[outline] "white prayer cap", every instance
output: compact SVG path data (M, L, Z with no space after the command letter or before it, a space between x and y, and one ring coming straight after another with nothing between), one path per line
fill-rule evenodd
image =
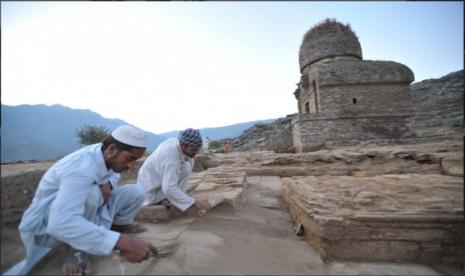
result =
M148 138L145 132L142 130L133 126L127 125L122 125L115 129L111 134L112 137L118 141L127 145L136 147L145 148L147 147L148 142Z

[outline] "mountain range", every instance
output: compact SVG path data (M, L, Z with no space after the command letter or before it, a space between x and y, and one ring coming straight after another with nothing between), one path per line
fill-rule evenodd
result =
M80 146L76 134L76 130L86 125L105 126L110 132L121 124L132 124L119 119L108 119L103 117L99 114L90 110L78 109L74 109L60 105L25 105L11 106L1 104L1 158L2 162L16 160L46 160L63 156L79 148ZM203 137L209 136L210 140L228 138L232 138L240 134L244 130L258 122L270 122L274 119L249 122L214 128L199 129ZM149 143L148 150L152 151L163 141L171 137L176 137L179 131L172 131L156 135L148 131Z
M273 122L276 119L269 119L265 120L260 120L242 123L235 124L221 127L205 128L200 129L200 132L203 138L208 137L210 141L215 140L219 140L227 138L234 138L238 136L245 130L251 127L256 124L265 124ZM166 138L177 137L180 130L175 130L177 131L172 131L159 134Z
M108 119L90 110L73 109L60 105L27 105L11 106L1 104L1 162L13 160L42 160L53 159L67 154L79 148L80 146L76 137L76 130L86 125L104 126L111 131L121 124L129 123L119 119ZM430 79L414 83L410 85L412 101L415 111L415 121L416 127L463 127L464 102L463 93L463 69L446 75L437 79ZM291 119L293 115L287 115L289 117L273 119L254 121L220 127L200 129L202 136L207 137L211 140L234 140L234 147L241 150L260 149L268 149L265 144L280 129ZM148 150L152 151L164 140L178 135L179 130L157 134L148 132L149 138Z

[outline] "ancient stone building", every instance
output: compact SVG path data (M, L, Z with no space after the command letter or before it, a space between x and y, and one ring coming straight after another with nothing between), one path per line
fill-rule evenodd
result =
M298 102L298 113L292 121L292 134L293 144L296 152L305 152L322 143L339 144L353 144L365 140L385 139L392 140L400 139L415 135L411 129L414 113L410 97L409 86L414 79L412 71L405 65L390 61L374 61L362 59L362 50L357 37L350 27L331 19L327 19L309 30L305 35L299 51L299 59L301 78L297 88L294 94Z

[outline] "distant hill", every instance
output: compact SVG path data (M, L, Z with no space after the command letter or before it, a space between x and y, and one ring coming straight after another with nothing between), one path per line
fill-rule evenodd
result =
M76 129L83 127L85 125L92 125L103 126L107 128L111 131L121 124L128 124L127 122L117 119L108 119L90 110L77 109L73 109L60 105L28 105L10 106L1 104L1 160L47 160L65 155L79 148L80 146L75 136ZM153 150L165 138L149 132L149 150Z
M210 141L215 140L220 140L226 138L233 138L239 136L244 130L249 128L257 124L267 124L272 122L276 119L269 119L265 120L260 120L242 123L235 124L221 127L207 128L203 128L199 130L203 138L208 137ZM180 130L175 130L177 131L172 131L164 133L158 134L166 138L177 137Z
M78 140L75 136L76 129L80 128L86 125L104 126L111 131L121 124L131 124L119 119L108 119L103 117L97 113L89 110L79 109L73 109L60 105L23 105L15 106L1 105L1 161L22 160L44 160L56 158L67 154L79 148ZM266 120L241 123L223 127L201 129L202 137L208 136L211 140L227 138L234 138L240 134L246 129L258 122L270 122L274 120ZM149 136L149 145L148 150L152 151L163 141L171 137L177 137L179 131L172 131L158 135L148 132Z

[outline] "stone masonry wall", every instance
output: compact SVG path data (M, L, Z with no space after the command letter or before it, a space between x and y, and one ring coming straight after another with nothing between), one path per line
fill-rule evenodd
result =
M314 151L311 149L322 143L326 143L350 145L352 139L355 145L365 140L384 139L400 139L414 136L414 132L409 127L412 123L412 116L401 116L379 117L375 115L362 117L328 117L315 114L297 116L292 122L292 127L295 151L299 152Z
M408 67L400 63L389 61L360 61L343 60L335 62L321 63L313 65L308 74L316 76L319 86L332 85L357 84L388 84L403 83L410 84L414 79L414 74Z
M352 85L330 86L319 87L319 96L321 113L328 114L337 114L341 116L345 115L377 114L388 116L406 115L413 116L414 114L413 108L411 103L408 84L373 84L369 85Z

